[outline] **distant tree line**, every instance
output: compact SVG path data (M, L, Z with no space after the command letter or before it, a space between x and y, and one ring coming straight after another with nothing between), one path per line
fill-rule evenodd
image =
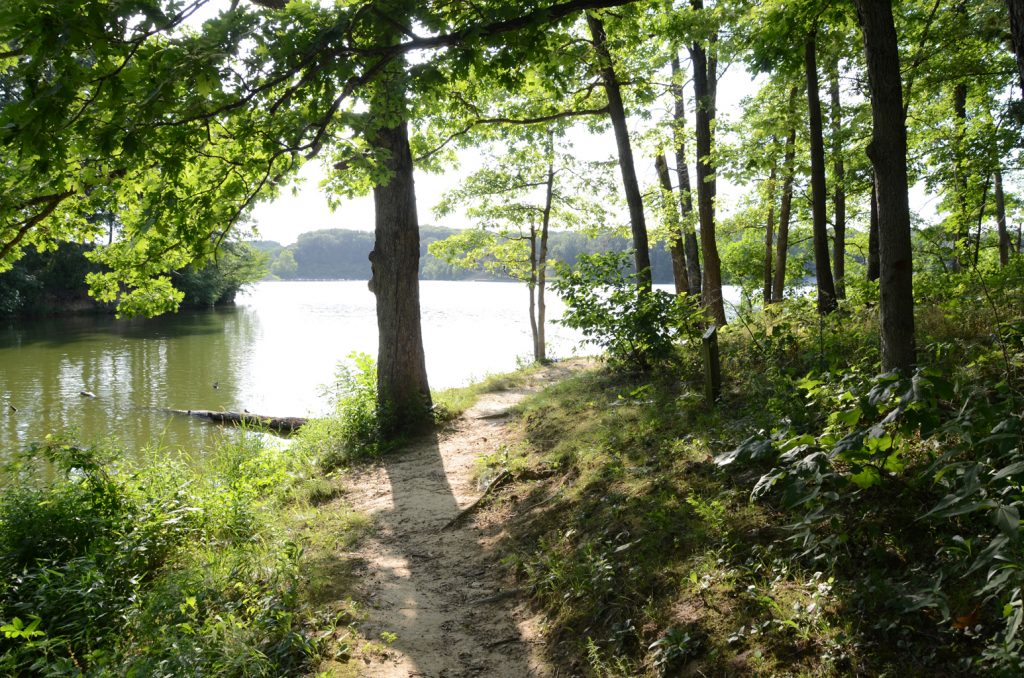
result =
M284 280L337 279L370 279L370 266L368 256L374 245L374 233L342 229L327 229L300 234L295 243L285 247L274 241L254 241L252 246L269 257L269 273L271 277ZM429 245L457 233L456 229L424 225L420 230L420 278L424 280L464 280L468 279L511 280L507 276L480 270L469 270L446 263L428 252ZM552 232L550 238L549 259L573 265L580 255L611 251L620 252L628 250L632 246L627 238L609 233L594 235L577 232ZM651 253L654 283L671 283L673 279L671 257L666 249L654 248Z
M22 316L45 315L73 312L115 312L115 304L99 302L89 295L87 276L104 271L104 266L91 260L88 255L94 248L93 244L63 243L54 249L40 252L33 249L13 264L12 268L0 274L0 316ZM232 303L241 287L266 276L268 257L246 243L232 242L222 246L216 256L208 261L191 264L169 273L174 286L184 294L182 305L195 308L208 307Z

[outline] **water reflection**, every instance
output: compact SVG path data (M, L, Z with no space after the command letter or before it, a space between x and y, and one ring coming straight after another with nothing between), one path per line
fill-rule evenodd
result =
M263 282L239 299L238 307L222 311L188 312L152 319L117 320L102 316L59 318L0 326L0 456L49 434L74 428L87 443L112 437L141 458L156 457L180 446L196 454L215 442L221 432L207 422L168 414L167 409L223 409L281 416L303 416L322 413L326 407L321 387L332 381L336 364L354 351L374 354L377 344L375 301L364 281ZM455 387L490 373L512 370L532 353L525 286L513 283L428 281L421 283L421 307L428 375L433 388ZM573 354L580 336L551 322L547 330L550 356L563 357ZM549 318L557 319L564 310L558 299L549 295ZM82 397L81 391L93 392L96 398Z

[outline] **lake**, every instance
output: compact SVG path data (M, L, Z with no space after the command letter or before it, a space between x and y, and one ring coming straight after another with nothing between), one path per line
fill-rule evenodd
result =
M192 311L150 319L117 320L106 316L78 316L14 322L0 328L0 456L53 433L72 432L81 441L111 440L143 458L164 450L182 448L201 454L203 448L216 442L219 429L210 423L168 413L166 409L223 409L279 416L305 416L323 413L327 405L321 389L332 380L336 364L354 351L376 354L377 335L374 298L363 281L260 282L239 296L236 306L222 310ZM421 286L422 322L428 373L432 389L459 386L493 373L513 370L532 355L526 286L512 282L422 281ZM550 357L566 357L575 353L579 335L551 322L547 329ZM564 309L554 294L549 294L549 319L557 319ZM727 294L731 301L739 293L730 289ZM95 398L79 395L83 390L95 394Z

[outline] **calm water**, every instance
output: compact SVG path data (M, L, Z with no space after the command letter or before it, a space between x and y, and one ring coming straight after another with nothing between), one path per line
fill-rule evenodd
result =
M375 354L377 339L374 299L363 281L261 282L239 298L237 307L221 311L189 312L158 318L120 321L106 317L58 318L0 327L0 456L50 433L73 430L85 441L113 438L130 450L156 445L197 450L214 441L218 429L208 423L166 413L165 409L224 409L284 416L318 414L326 407L320 388L331 380L337 363L355 350ZM526 287L513 283L427 281L421 286L424 340L430 381L433 388L461 385L490 373L515 369L517 358L531 354ZM567 329L548 324L549 354L560 358L573 353L578 337ZM556 298L549 299L549 318L559 318L562 308ZM81 391L93 392L96 398L82 397Z

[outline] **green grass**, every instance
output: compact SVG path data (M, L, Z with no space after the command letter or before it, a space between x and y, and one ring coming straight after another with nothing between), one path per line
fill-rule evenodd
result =
M1020 643L1005 641L1019 591L1011 579L983 593L980 589L1024 563L1017 550L1000 552L1006 567L985 565L979 552L1000 534L984 510L971 513L968 494L963 514L931 519L926 513L958 486L956 470L936 475L941 452L964 450L950 462L958 469L997 452L984 440L994 426L1019 416L1024 343L1011 332L996 342L990 309L922 306L919 338L923 363L945 375L922 380L920 402L886 424L893 448L874 453L887 464L880 480L861 489L852 480L862 468L841 454L829 467L831 475L818 482L785 464L778 436L810 436L805 455L876 422L868 408L868 390L876 388L877 328L873 310L848 307L822 322L799 301L784 311L754 317L723 330L721 340L726 389L714 409L704 404L696 369L641 376L600 369L566 380L527 400L523 408L518 466L558 470L555 479L524 483L512 492L521 506L537 506L504 543L505 563L532 592L534 602L544 613L548 655L573 674L609 676L742 675L844 676L849 675L1015 675L1021 664ZM761 431L770 444L768 457L719 466L714 461ZM779 469L789 469L775 489L752 499L756 484ZM782 490L796 485L823 493L793 506ZM902 399L903 389L885 398L874 395L879 421ZM927 395L943 378L956 385L951 401ZM996 484L1008 507L1020 494L1020 486ZM1022 309L1008 294L1003 325ZM955 552L964 537L975 544L972 554ZM859 417L845 414L855 401L867 408ZM822 384L805 387L808 373Z
M53 438L17 457L4 471L6 486L0 498L0 673L6 675L175 675L274 676L306 673L326 657L344 651L343 632L356 618L325 606L327 598L345 601L344 580L326 585L323 561L332 561L335 573L347 565L335 555L365 532L365 518L352 513L338 497L338 479L320 477L315 460L288 449L267 447L258 435L228 435L198 464L168 461L144 468L130 468L115 449L87 448Z
M482 380L463 387L457 387L433 391L432 395L436 416L439 423L443 423L456 419L475 404L482 395L511 389L522 385L543 366L536 363L532 363L512 372L486 375Z

